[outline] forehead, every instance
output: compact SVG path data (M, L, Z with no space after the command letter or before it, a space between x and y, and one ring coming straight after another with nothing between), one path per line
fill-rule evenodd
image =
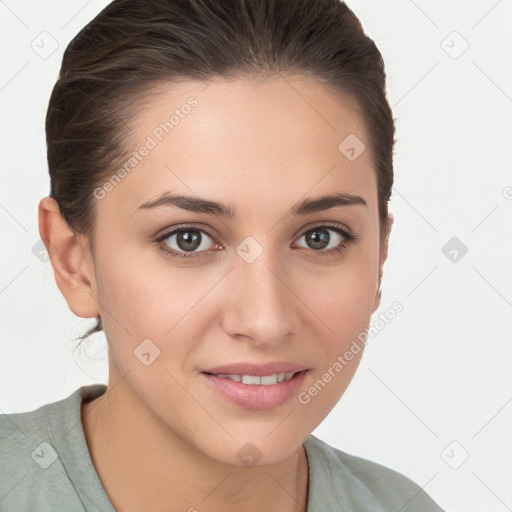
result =
M280 77L257 81L215 79L210 82L188 82L161 85L145 102L130 122L132 136L126 141L127 155L122 179L113 186L102 206L115 201L118 208L131 213L141 204L166 191L225 200L228 196L232 205L257 210L263 203L248 204L247 197L259 197L271 202L284 202L288 196L294 201L309 193L320 194L336 190L366 196L368 202L376 201L376 183L364 123L350 99L336 94L316 80L304 76ZM354 145L357 158L345 151Z

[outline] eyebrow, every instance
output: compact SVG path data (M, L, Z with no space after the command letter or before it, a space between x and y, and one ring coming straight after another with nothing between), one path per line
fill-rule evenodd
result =
M235 211L223 203L207 200L196 196L174 195L168 192L165 192L154 200L146 202L140 205L136 210L144 210L156 208L164 205L171 206L175 206L190 211L214 215L232 219L236 217ZM344 193L337 193L333 194L320 196L316 198L309 198L295 204L290 211L291 215L301 216L330 209L336 207L340 207L359 205L367 206L366 201L360 196Z

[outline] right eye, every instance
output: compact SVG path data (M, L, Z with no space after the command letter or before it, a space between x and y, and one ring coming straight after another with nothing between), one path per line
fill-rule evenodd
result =
M198 253L206 251L214 246L214 242L210 235L205 230L191 227L186 227L173 230L160 237L157 241L163 243L162 249L173 256L182 257L192 256L192 253Z

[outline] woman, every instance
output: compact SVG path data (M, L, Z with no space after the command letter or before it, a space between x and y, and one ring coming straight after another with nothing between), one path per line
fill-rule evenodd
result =
M39 204L39 229L51 259L57 284L74 315L98 320L86 336L103 329L109 346L109 383L83 387L64 400L1 420L2 454L12 462L2 466L0 510L177 510L312 511L337 510L441 511L429 496L405 476L374 463L336 450L310 435L344 394L362 357L370 317L380 304L380 285L392 221L387 209L393 181L394 120L385 95L385 74L381 55L347 6L335 0L165 0L115 0L91 22L69 44L50 100L46 124L51 191Z

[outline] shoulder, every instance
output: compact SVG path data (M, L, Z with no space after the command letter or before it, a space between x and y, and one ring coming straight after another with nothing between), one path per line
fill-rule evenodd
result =
M35 441L45 440L51 442L60 443L63 435L69 434L71 429L76 430L81 424L80 408L82 401L92 400L106 391L106 386L102 384L83 386L77 389L67 397L55 402L44 405L34 410L20 413L0 414L0 446L3 454L6 450L10 452L19 452L26 447L31 447Z
M66 421L80 402L80 390L76 390L73 394L63 399L40 407L28 412L5 414L0 414L0 448L2 455L20 455L25 454L27 449L32 448L29 454L38 447L38 443L49 440L57 434L61 435ZM8 458L13 464L21 460L16 457Z
M81 436L80 405L86 387L81 387L64 399L42 406L35 410L27 412L0 415L0 512L11 510L83 510L82 502L70 480L68 458L73 456L72 452L80 443ZM82 453L83 449L76 452Z
M24 466L27 461L27 454L29 459L32 458L32 454L43 440L48 438L49 430L51 433L53 420L58 412L60 402L56 402L45 405L33 411L0 415L0 454L3 460L8 460L10 469L20 466ZM6 469L3 465L2 472Z
M420 486L404 475L396 471L369 460L349 454L330 446L314 436L310 435L304 444L313 469L310 473L311 483L321 489L323 500L331 506L341 503L349 503L347 510L397 511L406 512L444 512Z

